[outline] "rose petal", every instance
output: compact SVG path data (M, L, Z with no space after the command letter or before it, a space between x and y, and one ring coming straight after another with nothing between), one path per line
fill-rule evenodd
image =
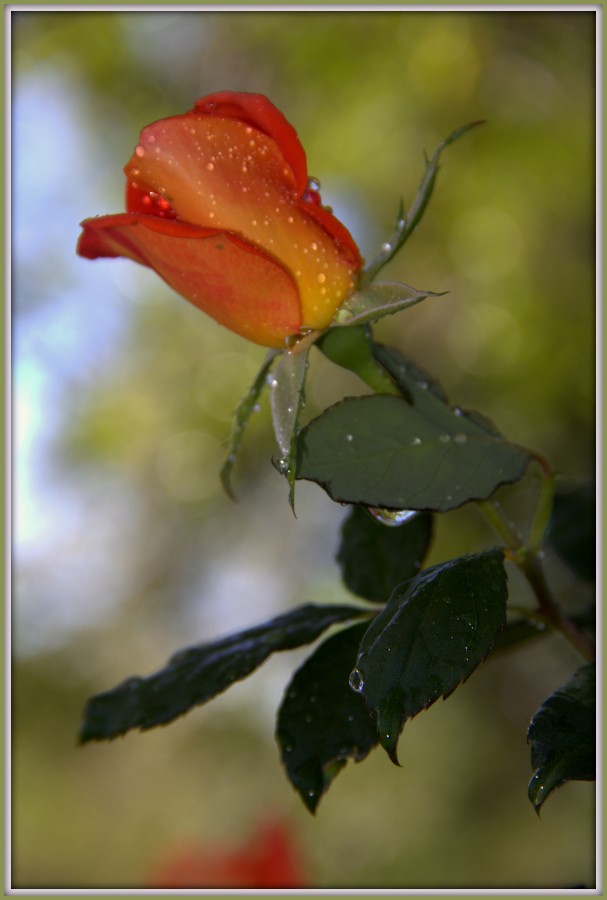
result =
M218 229L202 228L174 220L128 213L88 219L81 223L83 230L78 246L78 253L86 258L108 257L126 257L155 270L172 288L221 324L252 341L270 347L283 347L285 338L300 331L301 324L298 292L292 278L275 260L236 236Z
M278 145L293 174L295 187L299 194L302 195L307 185L307 165L305 152L300 142L296 131L283 115L264 95L251 93L222 91L200 99L195 103L194 111L206 115L237 119L253 127L271 137Z
M128 178L127 209L131 212L142 212L146 192L166 204L168 214L195 225L233 232L279 261L289 271L299 290L303 326L321 329L327 327L337 309L354 287L353 273L362 265L358 250L344 226L325 210L301 199L292 169L275 138L236 118L190 113L158 121L142 130L140 143L125 169Z

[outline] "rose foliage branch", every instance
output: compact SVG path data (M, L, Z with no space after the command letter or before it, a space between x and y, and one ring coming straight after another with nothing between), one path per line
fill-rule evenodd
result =
M440 294L375 279L418 227L433 192L443 151L480 122L455 130L427 161L417 196L406 215L401 201L393 233L366 267L349 232L321 202L318 182L308 177L305 153L292 126L264 96L223 92L199 100L191 112L148 125L127 166L126 212L85 220L77 251L86 258L123 256L153 269L176 291L231 330L270 348L254 382L237 409L221 480L232 497L234 468L248 423L264 391L268 389L278 450L272 463L286 479L293 508L297 480L316 482L334 501L350 507L342 528L337 560L343 581L355 604L301 606L244 632L185 648L151 676L130 678L87 702L80 741L102 740L164 724L202 704L253 672L273 653L310 644L333 628L294 675L278 712L276 738L287 776L312 813L348 759L363 760L378 743L396 764L399 738L405 724L440 697L447 698L489 655L556 631L580 653L581 665L538 709L528 730L533 774L527 792L538 813L550 792L567 781L595 778L595 677L592 609L567 613L549 583L543 560L548 549L583 582L594 578L594 488L558 486L551 465L541 453L509 442L486 416L452 405L440 383L397 349L375 341L373 323ZM474 503L498 537L497 545L428 566L435 516ZM373 393L343 399L302 425L306 378L313 346L331 362L356 374ZM535 497L527 524L513 524L498 500L511 485ZM509 604L508 567L518 567L536 600L534 608Z

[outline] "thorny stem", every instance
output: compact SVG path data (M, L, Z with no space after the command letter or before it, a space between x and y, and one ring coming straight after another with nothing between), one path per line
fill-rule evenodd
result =
M578 651L584 658L590 661L595 659L595 646L591 639L564 613L554 596L547 581L542 562L542 552L540 548L549 519L552 502L554 482L554 473L547 459L540 454L533 453L534 457L543 469L543 480L531 525L528 545L526 546L512 523L508 520L499 504L488 500L478 504L480 508L506 546L505 556L517 565L524 575L533 591L538 602L536 613L561 633Z

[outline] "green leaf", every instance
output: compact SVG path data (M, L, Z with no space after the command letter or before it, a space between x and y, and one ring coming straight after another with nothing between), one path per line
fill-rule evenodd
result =
M415 364L396 349L374 342L372 348L373 356L383 367L398 386L403 396L412 404L422 402L427 394L438 399L444 403L448 403L448 398L442 386L427 372Z
M586 484L574 489L559 490L554 497L552 512L546 539L564 562L581 578L588 581L594 581L596 568L596 489L594 484Z
M240 448L243 436L251 416L256 409L262 392L267 382L268 373L275 359L283 351L275 350L270 350L266 356L265 360L254 381L246 395L240 403L235 414L228 449L228 454L221 470L220 477L225 491L231 498L236 499L232 487L232 473Z
M395 588L418 574L432 539L432 515L425 513L416 515L397 528L386 527L373 519L365 507L355 506L342 525L341 542L337 557L345 585L355 594L371 602L386 603Z
M439 168L439 160L444 149L457 140L465 133L478 125L483 124L483 120L477 120L460 127L451 133L439 146L429 161L426 157L426 168L414 203L406 216L404 214L404 207L401 199L396 222L395 231L383 245L379 253L363 270L360 284L364 286L373 280L381 269L390 261L411 235L421 220L433 192Z
M485 553L458 558L427 569L405 586L395 592L384 609L373 621L362 640L356 665L350 677L351 686L363 695L369 709L376 716L379 740L393 762L397 763L396 750L400 733L405 722L430 705L440 696L447 696L470 675L491 649L504 625L507 594L507 579L500 550L493 550Z
M304 391L305 377L308 365L309 348L302 352L284 352L274 371L270 386L270 397L274 429L281 456L276 462L277 469L287 477L289 485L289 498L292 509L294 505L295 466L294 461L299 418L304 402Z
M349 689L348 676L356 660L358 647L366 625L347 628L325 641L295 674L287 690L278 715L276 736L287 775L308 809L313 812L334 778L350 758L360 762L378 742L375 726L362 699Z
M596 672L594 663L589 663L578 670L565 686L554 692L544 703L533 717L528 733L528 740L531 745L531 763L535 771L528 788L529 798L538 814L543 804L552 791L571 780L594 780L596 767Z
M346 606L319 606L308 604L281 615L263 624L213 642L184 649L171 658L165 668L147 677L131 677L112 690L92 697L86 707L80 737L81 742L114 738L134 728L145 730L168 722L185 713L195 706L203 704L255 670L273 653L311 643L329 626L368 614L368 610Z
M334 500L390 509L447 511L471 500L487 499L499 485L515 481L521 477L531 458L526 450L508 442L498 434L472 418L452 410L429 391L411 385L414 406L397 397L381 395L348 398L333 406L311 422L301 431L298 443L297 478L311 480L321 485ZM425 394L421 402L418 393Z
M351 294L337 312L331 327L334 328L355 326L375 322L388 315L392 315L417 304L426 298L444 296L445 292L419 291L412 287L403 283L395 282L373 282Z

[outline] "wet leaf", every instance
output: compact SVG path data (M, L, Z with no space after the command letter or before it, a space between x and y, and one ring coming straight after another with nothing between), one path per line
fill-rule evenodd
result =
M266 356L265 360L254 381L246 395L240 403L235 414L229 443L227 456L220 473L220 478L226 492L232 499L236 499L232 487L232 473L240 448L243 436L251 416L257 407L260 397L266 385L268 373L276 357L282 351L270 350Z
M373 342L372 347L372 352L376 360L390 375L399 388L403 396L411 403L420 403L428 393L444 403L448 403L448 398L440 383L427 372L408 359L397 349Z
M358 647L366 625L349 627L323 642L295 674L287 690L278 715L276 735L284 765L289 779L310 811L314 813L321 798L349 758L361 761L378 742L375 726L362 699L349 688L348 678L356 660Z
M428 291L419 291L412 287L403 283L395 282L373 282L353 293L337 311L332 328L356 326L375 322L388 315L392 315L419 303L429 297L439 297L445 294Z
M203 704L255 670L274 652L291 649L310 643L331 625L368 615L368 610L345 606L317 606L309 603L260 625L210 643L189 647L175 654L163 669L149 676L129 678L112 690L91 697L86 707L80 737L81 742L114 738L134 728L145 730L168 722L185 713L195 706Z
M505 622L507 583L501 550L458 558L426 569L404 587L395 591L387 605L373 621L362 639L356 666L351 678L351 685L362 694L369 709L376 716L379 740L393 762L397 763L396 750L400 733L405 722L443 696L447 696L471 674L492 648Z
M355 594L371 602L386 603L395 588L418 574L432 539L432 515L422 512L396 528L387 527L373 519L365 507L355 506L342 525L341 542L337 557L345 585Z
M469 501L488 498L499 485L515 481L522 476L530 460L527 450L508 442L495 431L475 419L451 409L430 391L411 384L413 404L394 396L380 395L347 398L328 409L302 429L298 443L297 477L319 483L335 501L392 509L447 511Z
M277 462L277 467L287 478L289 485L289 498L292 509L294 505L295 463L296 443L299 418L304 402L304 385L308 362L309 348L302 352L284 352L274 371L270 386L270 397L274 430L280 452L280 458Z
M531 763L535 771L528 788L529 798L538 813L551 792L570 780L594 780L596 776L596 673L595 663L589 663L578 670L566 685L553 693L534 715L528 733L528 740L531 745Z

